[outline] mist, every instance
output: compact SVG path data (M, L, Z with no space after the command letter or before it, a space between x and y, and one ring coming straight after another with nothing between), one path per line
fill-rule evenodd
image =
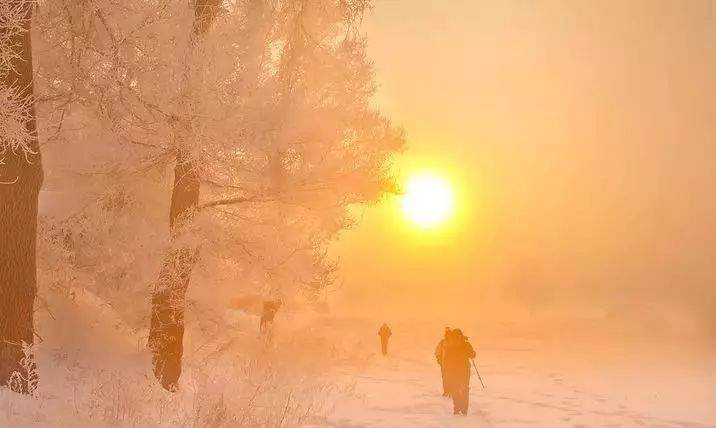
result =
M710 0L542 1L503 0L8 0L0 3L0 427L525 427L637 426L706 428L716 426L716 87L716 3Z
M437 166L452 173L464 208L454 226L426 238L402 229L391 201L365 212L365 224L346 234L339 245L344 254L345 287L372 304L396 305L412 313L430 312L438 304L450 312L480 313L501 304L523 311L549 316L614 318L629 323L671 324L676 333L714 335L716 199L716 127L711 119L716 112L714 78L716 71L716 15L712 2L627 2L620 4L589 2L566 6L557 2L456 2L444 7L424 1L405 17L402 2L381 3L367 24L381 88L378 103L407 129L411 147L422 156L408 156L407 166Z

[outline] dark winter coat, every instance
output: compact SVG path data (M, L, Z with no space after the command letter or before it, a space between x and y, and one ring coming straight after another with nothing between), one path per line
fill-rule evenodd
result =
M378 334L383 340L387 340L392 334L391 329L385 324L379 329Z
M441 361L447 378L447 385L450 392L461 389L469 388L470 376L471 369L470 360L476 356L474 349L464 336L460 335L450 335L444 342L442 347L443 349Z

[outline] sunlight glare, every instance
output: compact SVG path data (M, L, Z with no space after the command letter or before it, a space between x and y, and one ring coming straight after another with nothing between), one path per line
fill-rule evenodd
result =
M402 197L401 204L403 211L407 218L420 228L433 228L442 224L450 218L454 210L454 195L452 187L448 181L434 174L423 173L415 175L409 178L406 187L404 196Z

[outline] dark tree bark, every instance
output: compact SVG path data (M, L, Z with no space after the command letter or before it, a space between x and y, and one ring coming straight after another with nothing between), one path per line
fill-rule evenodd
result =
M153 353L153 366L155 376L166 390L175 391L181 374L182 366L184 326L184 315L186 300L186 293L197 255L197 250L193 248L181 248L173 250L166 256L160 274L158 283L152 298L152 313L149 337L149 346ZM181 141L177 151L174 183L172 193L169 219L171 236L176 236L188 223L198 204L200 185L196 169L187 146L192 141ZM195 18L192 30L192 41L197 44L200 38L208 29L215 15L220 0L196 0L194 7L195 11Z
M32 345L34 332L33 319L33 306L36 293L36 238L38 197L43 178L40 153L36 133L36 124L33 93L33 73L30 30L32 11L31 3L23 0L11 0L15 4L24 8L23 31L17 34L0 33L0 37L9 37L17 56L13 61L12 68L2 81L3 86L21 89L21 95L29 99L29 120L24 124L32 136L29 146L31 153L24 153L22 149L14 151L8 148L0 156L3 162L0 166L0 385L6 385L20 393L32 393L37 381L32 356L24 361L23 344ZM8 137L0 134L0 139ZM17 373L12 382L13 373Z
M152 350L154 374L164 388L171 391L176 390L181 371L181 362L183 351L185 297L192 271L196 258L196 249L180 248L173 250L166 256L160 273L159 280L152 298L152 313L149 338L149 345ZM192 162L178 154L170 210L170 234L178 233L198 205L199 190L199 182Z

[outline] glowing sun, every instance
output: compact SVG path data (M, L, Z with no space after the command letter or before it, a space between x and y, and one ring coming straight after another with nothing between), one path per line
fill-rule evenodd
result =
M404 194L401 201L401 206L406 217L416 225L422 228L433 228L442 224L450 218L454 211L455 200L453 189L448 181L434 174L423 173L411 176L407 182Z

